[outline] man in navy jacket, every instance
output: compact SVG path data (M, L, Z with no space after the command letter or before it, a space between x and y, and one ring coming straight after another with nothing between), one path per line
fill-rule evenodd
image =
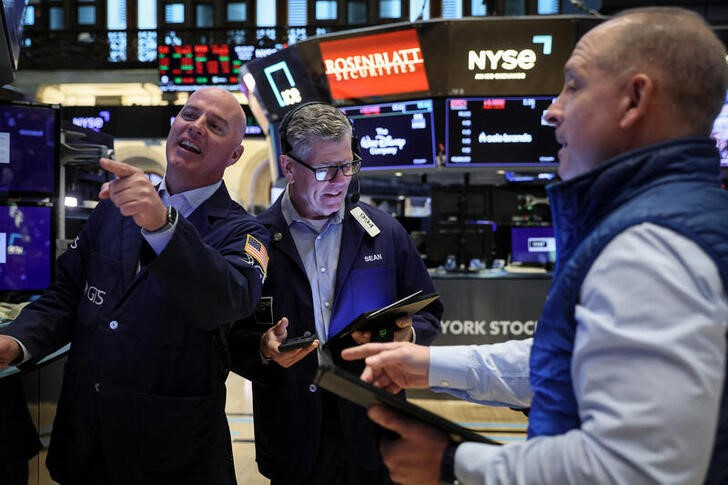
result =
M221 179L225 168L241 158L245 116L232 94L216 88L205 88L193 94L174 121L167 140L167 172L158 192L139 168L103 158L100 165L117 176L101 188L101 202L69 249L59 258L56 280L40 299L28 306L0 338L0 366L19 360L40 358L67 342L71 343L47 461L52 478L63 484L224 484L235 483L230 435L224 410L227 367L223 343L230 323L251 313L259 299L267 262L267 236L260 224L231 199Z
M309 332L325 343L359 314L391 303L418 290L429 293L435 289L417 251L403 227L389 215L371 206L346 197L349 183L360 167L349 121L338 109L324 103L312 103L293 109L281 124L282 153L280 164L288 185L283 195L259 218L269 231L271 262L256 322L236 334L232 350L233 368L253 381L256 451L259 470L275 484L320 483L368 484L391 483L378 451L374 428L361 408L316 387L312 381L319 362L327 358L316 342L303 349L280 353L278 346L289 337L297 337ZM413 317L398 319L394 339L429 344L440 332L441 303L435 302ZM370 332L356 332L342 341L331 353L335 362L358 374L363 369L360 363L345 363L337 356L341 348L370 340Z

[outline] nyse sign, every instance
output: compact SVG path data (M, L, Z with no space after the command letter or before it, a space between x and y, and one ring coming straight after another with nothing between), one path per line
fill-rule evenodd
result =
M537 326L537 321L551 282L547 275L528 277L470 278L434 278L435 285L445 308L442 320L442 335L433 343L437 345L484 344L502 342L513 339L522 339L532 337Z

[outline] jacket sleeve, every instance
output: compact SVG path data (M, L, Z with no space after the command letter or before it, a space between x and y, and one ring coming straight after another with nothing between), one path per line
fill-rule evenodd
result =
M223 232L219 230L214 247L203 240L193 225L183 217L179 218L173 237L165 248L149 265L149 269L179 295L178 304L202 330L213 330L224 324L235 321L252 314L261 295L266 272L268 236L263 227L253 217L244 213L235 220L226 221ZM245 250L250 237L254 238L259 253L264 253L265 265Z

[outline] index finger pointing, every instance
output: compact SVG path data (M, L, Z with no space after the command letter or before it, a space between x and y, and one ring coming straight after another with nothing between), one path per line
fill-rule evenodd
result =
M99 161L101 168L115 174L117 177L121 178L126 177L138 172L139 169L131 165L118 161L113 160L106 158L100 158Z
M367 343L359 346L347 348L342 351L341 355L344 360L357 360L378 354L384 351L396 347L391 343Z

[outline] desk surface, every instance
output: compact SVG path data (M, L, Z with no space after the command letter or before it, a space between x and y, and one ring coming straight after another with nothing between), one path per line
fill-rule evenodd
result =
M518 270L508 271L504 269L487 269L470 272L452 272L436 268L434 269L428 269L428 272L433 279L521 279L525 278L532 279L550 279L554 276L552 272L540 271L530 271L538 268L518 268Z
M32 372L67 354L71 344L67 344L54 352L46 356L42 359L29 366L25 366L21 369L15 366L9 366L0 370L0 379L2 379L16 374ZM0 330L1 330L12 322L8 322L6 323L0 323Z

